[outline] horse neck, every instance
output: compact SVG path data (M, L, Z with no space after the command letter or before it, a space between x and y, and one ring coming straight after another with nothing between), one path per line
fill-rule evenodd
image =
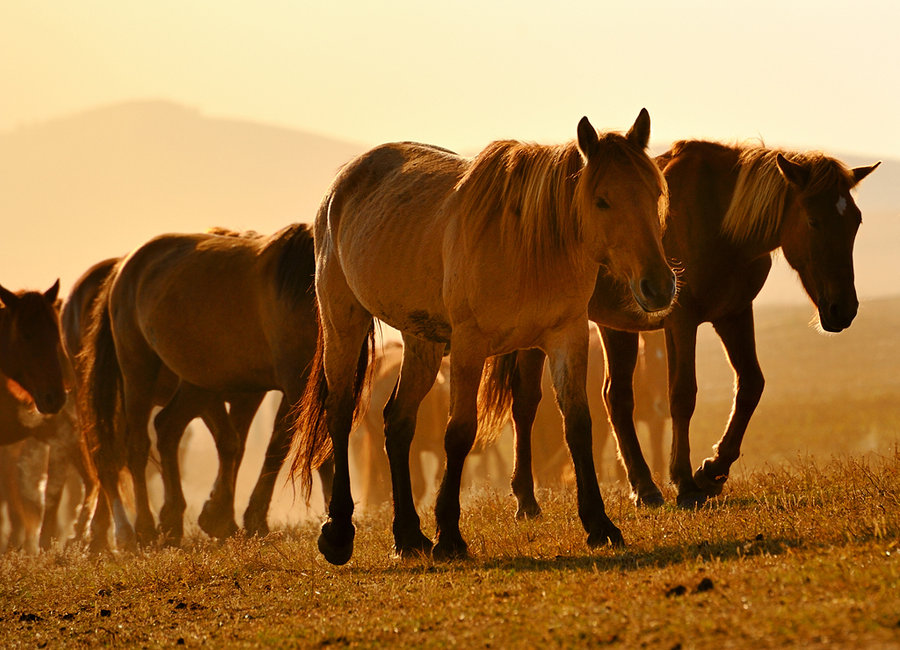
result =
M12 356L11 342L10 338L8 313L6 309L0 309L0 372L8 375L8 361Z

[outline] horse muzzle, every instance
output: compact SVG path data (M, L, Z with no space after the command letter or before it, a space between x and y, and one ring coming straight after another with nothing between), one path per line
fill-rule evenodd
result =
M631 292L639 306L646 312L651 313L663 311L670 309L675 298L677 286L676 277L674 273L670 271L667 273L661 274L657 277L645 276L639 279L633 279L630 283Z
M825 332L835 333L840 332L850 326L856 315L858 310L858 299L854 298L841 301L827 301L818 307L819 324Z

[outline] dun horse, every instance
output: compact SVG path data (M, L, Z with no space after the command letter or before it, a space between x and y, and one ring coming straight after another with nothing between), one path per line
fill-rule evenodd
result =
M772 253L780 248L789 264L796 270L817 311L820 328L837 333L850 325L858 310L851 251L862 216L849 191L880 164L851 169L820 153L788 153L760 147L735 147L701 141L681 142L656 159L670 187L670 210L664 240L665 254L681 263L684 282L675 308L660 324L609 309L623 293L615 278L603 272L598 276L588 315L600 325L607 356L606 403L636 501L648 504L663 503L642 453L634 429L632 379L638 347L637 330L665 328L673 438L670 475L678 490L677 504L694 508L722 491L731 466L739 457L742 438L763 391L764 381L756 354L752 303L769 275ZM729 422L713 456L704 460L694 474L690 467L689 426L696 402L695 348L698 325L710 321L720 337L735 374L735 399ZM534 393L522 388L539 382L539 376L522 374L521 362L514 409L518 439L527 447L532 425L527 416ZM521 505L534 503L533 493L516 494Z
M281 390L284 394L261 474L243 520L249 533L267 533L266 517L277 473L290 445L286 413L300 395L315 348L315 299L312 289L314 266L311 234L306 226L295 224L269 237L256 236L238 237L215 234L165 235L153 239L126 257L100 292L84 355L88 411L100 445L100 480L114 507L121 510L117 487L118 458L125 458L135 483L138 539L144 542L156 537L143 475L149 453L148 420L153 403L166 404L155 417L166 498L159 518L163 532L176 541L181 534L184 503L177 463L177 446L186 425L195 417L203 415L215 437L221 464L215 486L201 516L201 527L220 537L236 530L233 520L234 485L250 422L266 390ZM123 406L122 423L116 421L116 408L120 393ZM224 401L232 404L230 414L225 413Z
M442 148L413 143L397 143L380 146L350 162L338 175L323 200L315 220L316 292L319 302L320 337L311 377L301 403L294 468L308 493L312 468L334 452L335 470L332 496L318 546L328 561L341 565L351 558L354 534L348 460L348 440L362 389L375 317L401 331L405 345L400 379L384 412L386 443L392 474L395 548L401 555L429 551L433 543L422 534L409 482L409 446L415 430L416 408L435 380L443 355L452 349L450 419L445 436L446 466L436 503L437 541L433 553L440 558L465 556L468 548L459 531L459 490L464 461L474 442L478 417L477 395L486 358L524 348L537 348L550 355L553 378L566 425L566 438L576 465L579 513L591 546L623 543L622 534L606 515L594 469L585 385L588 338L587 306L600 265L628 289L627 301L616 298L615 308L657 314L670 308L677 284L660 245L665 181L645 152L650 130L649 114L643 110L627 134L598 134L586 117L578 124L577 141L550 147L511 141L494 142L470 161Z

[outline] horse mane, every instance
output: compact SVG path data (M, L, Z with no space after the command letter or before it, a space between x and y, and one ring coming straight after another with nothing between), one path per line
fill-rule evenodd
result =
M612 164L630 164L638 170L648 187L664 190L666 186L659 168L640 150L619 133L600 134L596 170L589 179L585 179L583 158L574 140L560 145L542 145L511 140L493 142L474 158L455 187L464 236L469 244L480 238L489 224L499 218L501 243L515 253L515 262L520 269L531 269L540 275L542 262L561 252L571 259L583 235L582 211L577 203L578 185L582 182L592 183L601 177Z
M813 195L841 182L853 185L852 173L840 162L818 151L800 152L790 152L758 146L745 146L740 148L737 165L739 169L738 178L731 201L722 223L722 233L738 244L753 239L770 239L777 235L783 221L790 184L781 173L775 162L779 153L792 162L803 165L809 170L809 181L803 190L805 194Z
M275 279L279 295L286 296L297 303L314 295L315 260L312 227L307 224L294 223L275 233L266 244L264 250L274 246L281 246L278 254Z
M222 226L211 226L206 231L207 234L236 238L249 239L255 239L260 238L263 236L255 230L249 230L241 231Z

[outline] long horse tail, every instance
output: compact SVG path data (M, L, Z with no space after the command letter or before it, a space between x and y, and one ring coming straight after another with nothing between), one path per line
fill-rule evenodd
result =
M489 445L496 441L506 423L511 419L513 386L518 379L517 351L489 358L483 371L478 395L478 431L477 438L480 444Z
M318 330L316 351L310 366L309 376L304 392L293 410L294 423L293 428L291 475L300 478L302 494L308 504L312 488L312 472L332 457L333 447L326 420L325 405L329 393L324 365L324 342L322 325L317 311L316 317ZM361 347L354 377L353 392L354 404L353 427L364 412L361 408L362 396L372 379L374 368L373 360L375 351L375 329L373 320L370 324L366 337Z
M122 376L113 338L109 302L109 296L115 275L111 273L105 280L91 309L91 318L79 356L78 364L83 372L83 385L79 395L85 440L90 455L96 460L98 472L117 472L117 444L115 436L116 417L121 412Z

